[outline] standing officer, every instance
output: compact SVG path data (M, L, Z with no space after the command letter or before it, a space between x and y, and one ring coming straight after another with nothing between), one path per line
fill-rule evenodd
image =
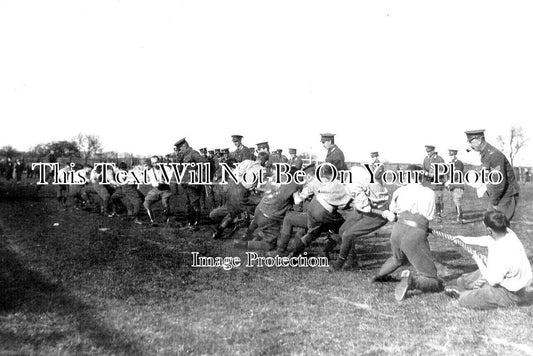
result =
M379 159L379 152L375 151L370 153L371 161L370 163L372 168L375 179L379 182L381 182L383 174L384 174L385 168L384 166Z
M504 213L510 222L514 215L519 195L519 187L514 174L513 168L503 153L485 141L484 130L465 131L468 142L472 149L480 153L481 162L483 167L490 171L500 171L503 180L498 184L487 184L487 191L489 198L489 205L488 210L498 210Z
M462 218L462 198L464 191L464 183L458 182L450 183L450 179L454 179L450 176L450 178L445 184L451 192L453 203L454 203L457 215L457 221L460 222ZM464 165L462 161L457 158L457 154L458 150L454 149L449 149L450 164L454 171L464 173Z
M444 176L435 177L435 164L443 164L445 163L443 158L439 156L435 150L435 146L430 145L426 145L425 147L427 154L423 161L423 167L425 182L425 186L429 187L434 192L435 196L435 201L436 213L439 218L442 217L444 209L443 197L443 193L445 180Z
M232 152L230 157L233 157L237 163L239 163L247 159L253 160L254 159L251 150L242 144L242 140L243 136L241 135L232 135L232 141L235 145L236 146L236 150Z
M202 209L207 209L207 198L209 195L211 199L213 199L213 195L211 190L212 186L211 185L207 185L201 190L201 194L200 199ZM213 168L212 161L209 155L208 156L208 152L207 148L200 148L199 152L206 162L209 162L210 171ZM207 176L202 178L203 181L207 180ZM213 207L215 206L213 200ZM209 178L212 179L212 177Z
M201 194L204 189L204 185L196 185L190 184L190 172L195 170L197 171L198 164L206 162L206 159L195 150L191 148L185 138L183 138L174 143L174 148L177 152L178 162L183 164L188 163L195 163L195 167L188 166L182 182L185 186L185 190L188 203L187 209L188 223L188 228L195 231L198 230L201 212L200 199Z
M288 161L287 157L282 154L283 150L281 149L277 149L276 151L276 155L280 162L285 163L289 162Z
M156 222L154 213L151 208L152 205L158 201L161 200L164 209L163 213L168 220L170 216L170 207L169 202L172 192L168 183L164 179L162 172L162 168L160 164L161 160L159 156L151 156L150 163L151 167L147 172L149 184L152 186L151 190L146 194L143 205L146 210L151 222L151 225L155 227L159 225Z
M230 155L229 148L223 148L225 149L221 149L221 157L223 162L227 162L230 157Z
M269 156L268 160L265 164L265 168L266 168L265 172L266 176L270 177L274 174L273 171L272 164L275 163L280 163L281 161L274 153L270 154L270 149L268 141L264 141L266 142L261 142L256 144L257 146L257 150L258 154L262 152L265 152L269 154Z
M257 152L266 152L270 154L269 145L268 141L264 141L266 142L261 142L256 144L257 148Z
M289 158L288 163L291 167L295 167L297 170L301 170L303 163L302 159L298 156L297 155L297 150L294 148L289 148L290 160Z
M327 149L327 154L324 162L330 163L335 166L338 171L343 170L348 170L347 166L345 162L345 158L343 153L334 142L334 138L335 134L327 133L323 133L325 134L321 134L321 142L323 145L323 147Z

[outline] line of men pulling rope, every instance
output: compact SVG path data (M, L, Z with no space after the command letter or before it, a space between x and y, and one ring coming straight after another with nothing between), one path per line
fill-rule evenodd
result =
M480 152L482 165L489 170L499 170L504 178L502 183L487 186L491 211L498 216L485 215L485 224L498 239L503 236L510 246L508 255L496 257L507 261L511 257L522 265L512 267L521 271L519 277L490 270L498 263L492 263L490 246L488 260L466 245L465 241L430 228L429 223L436 217L441 217L443 212L442 189L420 184L422 177L398 188L391 197L382 183L383 166L379 161L377 152L372 153L375 181L368 179L368 173L362 167L352 167L351 181L346 185L335 178L335 170L348 172L343 153L335 143L333 134L321 134L321 141L327 152L324 165L318 170L313 164L302 168L302 163L293 156L290 161L269 153L268 142L258 144L257 156L242 144L242 135L233 135L236 149L226 160L226 164L239 163L233 173L238 179L248 174L270 176L277 163L286 161L290 167L289 175L301 170L306 174L303 181L280 182L267 179L264 184L258 184L259 180L248 182L244 180L230 181L224 187L222 204L211 211L209 217L218 224L212 238L223 239L225 228L232 228L235 233L243 220L248 225L245 234L233 243L239 248L263 250L270 256L296 256L302 254L323 233L327 233L324 252L327 257L340 242L340 249L337 259L331 263L331 270L339 270L355 259L355 244L360 237L377 230L389 222L395 222L390 238L392 254L372 279L373 283L388 281L392 273L408 263L412 264L417 273L404 270L395 291L396 300L404 299L408 291L415 289L424 292L438 292L446 288L438 276L427 238L429 233L451 240L472 254L481 271L472 285L490 289L481 297L489 299L495 295L491 288L504 288L513 298L506 294L496 301L473 305L484 308L488 305L507 306L502 300L512 300L517 303L531 280L531 267L521 244L509 227L518 201L518 187L512 168L503 154L485 141L483 130L465 132L471 148ZM161 179L159 157L153 156L148 174L152 187L144 199L144 206L152 224L157 224L151 206L161 199L167 221L170 215L169 200L173 193L171 185ZM200 221L202 196L215 194L202 185L188 184L192 175L186 174L181 182L185 192L188 223L186 227L196 232ZM122 186L118 196L105 194L103 185L94 184L96 192L104 202L103 208L107 209L106 200L124 199L134 206L132 212L135 223L142 223L139 219L141 196L135 188ZM177 162L192 164L211 162L215 176L219 170L218 163L192 149L184 138L174 144ZM416 175L421 174L429 180L436 175L431 164L441 160L434 153L434 147L427 145L428 156L422 167L411 165L402 174ZM465 305L472 306L469 296L461 296L471 284L465 283L462 291L449 287L447 292L468 301ZM460 201L461 191L454 195L458 220L464 218ZM450 150L453 163L457 165L456 150ZM91 181L97 183L101 173L96 171ZM306 231L303 235L293 235L296 228ZM511 282L512 287L505 287L508 278L520 280ZM489 283L481 283L487 275L491 275ZM449 189L465 189L459 185ZM492 274L499 274L502 278L493 278ZM185 169L194 170L193 164Z

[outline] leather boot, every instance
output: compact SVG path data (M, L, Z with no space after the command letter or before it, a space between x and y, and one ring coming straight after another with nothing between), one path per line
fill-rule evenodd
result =
M441 210L441 204L440 202L436 202L436 212L438 217L442 217Z
M328 270L329 272L336 271L340 271L343 267L345 262L345 258L338 256L337 260L336 260L329 266Z
M329 236L326 240L323 251L324 257L328 258L328 261L330 258L330 253L333 251L337 244L337 241L334 239L330 237Z
M232 219L230 215L226 215L220 224L218 225L215 233L213 233L212 238L214 239L218 239L222 238L223 233L225 229L232 221Z
M302 240L297 238L296 238L292 241L294 241L294 245L292 249L291 255L293 256L297 256L304 252L306 246Z
M344 270L349 270L360 269L361 267L357 258L355 251L351 250L344 264L343 269Z

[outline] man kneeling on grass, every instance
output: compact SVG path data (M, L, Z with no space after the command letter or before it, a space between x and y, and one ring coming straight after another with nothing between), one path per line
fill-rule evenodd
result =
M477 254L472 256L480 269L476 271L462 276L448 285L444 290L447 295L458 298L459 305L467 308L480 309L490 309L500 307L509 307L518 305L525 302L526 296L525 290L531 284L533 276L530 264L522 244L516 235L509 227L509 223L504 213L497 211L491 211L484 214L484 222L489 236L473 237L456 236L455 238L460 240L467 244L483 246L488 247L488 257L486 265Z
M419 166L410 165L404 172L405 176L405 182L410 182L394 191L389 210L397 215L398 219L392 229L390 240L393 255L384 263L377 275L372 278L372 282L383 282L389 279L389 275L402 266L410 262L416 270L417 274L413 275L409 269L404 270L401 275L402 279L395 289L395 297L398 301L403 300L409 290L418 290L424 292L440 292L443 288L442 282L437 275L437 270L430 249L429 243L427 239L429 222L434 219L435 211L435 196L432 190L421 184L421 170Z

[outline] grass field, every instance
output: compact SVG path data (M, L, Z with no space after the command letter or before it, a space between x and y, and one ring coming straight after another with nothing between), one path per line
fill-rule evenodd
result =
M237 268L227 271L220 268L191 268L192 251L205 256L244 256L244 251L233 249L231 239L216 241L209 239L213 229L206 222L196 234L180 230L174 223L167 227L136 226L123 217L109 218L85 211L59 209L50 186L37 192L33 186L11 186L4 182L0 187L0 229L0 355L112 354L141 355L169 354L274 355L354 354L363 355L533 355L533 306L503 310L475 311L462 309L443 293L413 295L401 302L396 301L393 294L395 283L372 284L368 280L391 253L388 238L391 226L387 225L375 234L362 238L358 247L360 270L329 273L323 268ZM449 242L431 236L430 241L440 276L446 280L475 269L475 263L464 251ZM512 225L533 260L533 185L524 185L522 189L518 211ZM445 201L449 217L433 227L452 234L473 235L484 233L482 224L457 225L453 223L448 193ZM481 211L485 203L474 198L473 191L466 191L466 211Z

